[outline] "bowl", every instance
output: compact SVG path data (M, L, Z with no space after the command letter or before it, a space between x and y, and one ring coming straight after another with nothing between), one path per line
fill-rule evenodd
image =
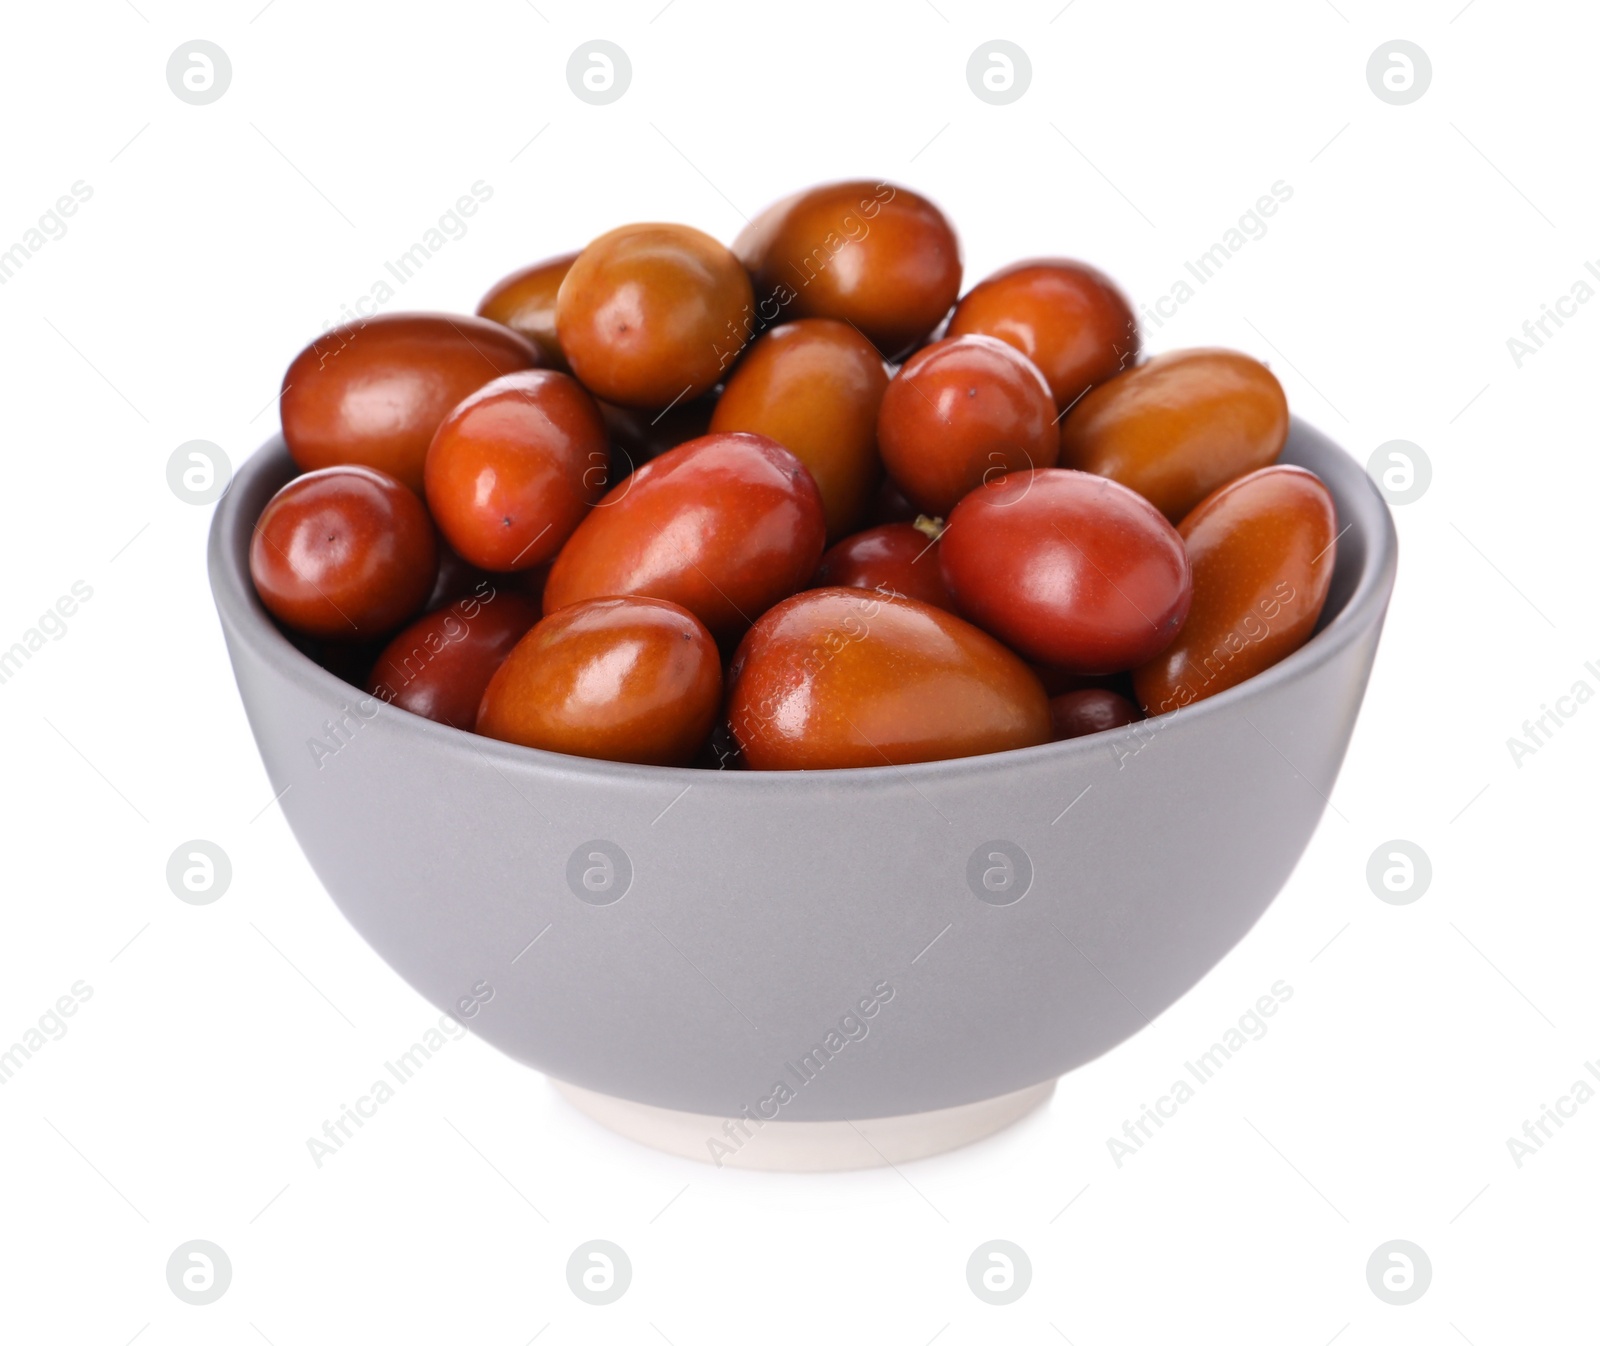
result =
M282 811L316 874L352 926L414 989L505 1054L550 1076L590 1116L650 1144L722 1165L810 1169L896 1162L963 1143L1007 1124L1046 1098L1057 1078L1126 1040L1179 998L1246 934L1285 883L1321 817L1358 716L1394 579L1397 545L1388 507L1359 465L1319 432L1296 420L1281 460L1316 471L1335 497L1341 531L1328 605L1311 641L1262 675L1175 713L1085 738L984 756L897 767L769 773L648 767L568 757L472 736L366 697L300 652L264 612L248 577L248 542L263 504L295 471L280 437L245 463L215 512L208 546L211 584L243 705Z

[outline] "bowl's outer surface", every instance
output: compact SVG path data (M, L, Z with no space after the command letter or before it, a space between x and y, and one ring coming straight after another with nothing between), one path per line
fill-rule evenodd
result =
M444 1010L491 987L465 1025L515 1059L594 1091L660 1106L730 1117L748 1106L787 1120L820 1121L914 1113L998 1096L1063 1074L1122 1041L1179 998L1247 932L1287 879L1322 814L1358 714L1393 581L1397 547L1388 509L1360 466L1321 435L1297 421L1283 459L1315 470L1333 491L1344 531L1324 625L1306 647L1254 680L1173 715L1084 739L989 756L905 767L807 773L710 772L608 764L530 750L465 734L368 699L297 651L269 620L249 585L247 552L253 519L293 468L279 439L247 462L215 513L210 546L211 581L243 703L282 809L317 874L355 929L420 993ZM980 901L982 871L1004 869L994 841L1020 848L1011 904ZM584 870L605 881L597 840L624 854L608 905L581 900ZM877 986L880 1006L839 1026Z

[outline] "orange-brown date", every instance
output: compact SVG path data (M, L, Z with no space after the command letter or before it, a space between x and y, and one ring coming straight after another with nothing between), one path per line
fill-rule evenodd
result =
M626 406L658 409L703 395L723 377L730 349L736 354L750 311L752 292L749 277L734 255L721 243L698 230L683 225L646 223L624 226L600 236L581 252L562 280L557 299L557 333L567 364L594 396Z
M880 472L876 447L878 411L889 379L876 349L849 324L829 319L803 319L768 330L746 353L722 391L711 420L712 431L745 431L767 436L792 451L810 470L822 495L830 539L840 537L859 525Z
M945 335L983 334L1006 341L1032 360L1048 382L1058 410L1066 410L1092 386L1102 383L1134 364L1140 347L1137 323L1127 299L1105 275L1082 263L1064 259L1045 259L1015 263L989 276L961 298Z
M864 590L831 588L802 592L771 609L746 635L729 670L728 719L746 765L753 769L811 769L895 765L967 756L1035 745L1049 741L1052 726L1044 690L1030 668L1001 644L953 614L912 599L880 597Z
M1220 693L1267 669L1301 646L1311 636L1330 587L1336 553L1336 510L1330 493L1314 474L1294 466L1273 466L1253 472L1220 488L1200 504L1179 526L1194 576L1190 612L1176 639L1160 655L1135 671L1133 682L1138 699L1148 714L1162 713Z
M249 552L250 573L259 598L273 615L298 633L336 641L364 640L387 634L420 610L433 590L439 566L435 530L419 497L386 474L356 465L322 469L292 479L271 498L256 523Z
M477 721L477 731L487 736L553 752L613 761L672 766L686 766L710 735L722 691L720 659L711 635L691 613L672 603L646 597L599 598L570 606L542 619L512 650L487 684Z
M539 365L538 351L527 339L495 322L472 316L426 313L384 314L325 332L305 348L291 363L283 378L280 413L285 441L297 465L304 471L352 463L379 469L419 494L423 488L423 465L433 434L453 407L473 391L501 375Z
M556 333L556 302L560 284L578 254L573 252L548 259L511 273L495 284L481 299L477 309L477 315L508 327L525 337L540 351L545 367L568 371Z
M825 526L821 498L808 471L787 449L759 435L711 434L671 450L643 466L611 490L578 526L553 564L543 595L546 614L589 598L634 594L670 600L692 611L718 638L739 635L766 609L804 584L814 571L823 551Z
M1060 448L1050 390L1039 370L1015 348L990 336L947 337L918 351L902 366L884 394L878 421L878 444L885 468L907 497L929 515L945 516L975 487L1013 471L1054 466Z
M604 423L595 402L570 375L542 368L508 375L477 390L450 412L435 434L425 462L426 500L442 533L461 558L488 571L505 572L528 569L550 561L606 489L610 456Z
M1078 675L1100 676L1142 664L1167 646L1181 628L1191 601L1190 567L1180 535L1147 500L1117 482L1064 468L1003 475L969 494L952 513L940 540L941 571L963 615L1032 661Z
M497 589L489 581L481 581L475 591L415 621L396 636L379 655L366 681L367 692L410 712L466 731L472 731L485 687L502 660L539 618L539 602L523 594Z
M1289 426L1287 403L1281 386L1266 365L1238 352L1217 349L1194 349L1163 354L1100 385L1086 393L1061 423L1060 465L1108 477L1139 492L1176 524L1206 496L1228 481L1275 461L1285 442Z
M775 305L790 316L835 318L852 323L890 360L901 357L929 334L948 312L958 296L961 276L960 248L954 230L937 206L910 190L883 182L847 181L810 188L767 207L736 238L733 249L752 277L760 306Z

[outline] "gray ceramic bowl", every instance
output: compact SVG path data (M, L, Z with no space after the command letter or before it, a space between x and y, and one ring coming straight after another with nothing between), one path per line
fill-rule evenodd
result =
M1333 491L1343 532L1323 626L1303 649L1256 679L1167 717L1078 740L980 757L910 766L804 773L719 772L606 764L485 740L369 700L296 650L267 617L249 583L247 553L253 520L293 468L280 439L248 461L216 511L209 547L210 578L243 702L281 808L320 879L355 929L420 993L516 1060L602 1096L732 1118L789 1088L780 1119L813 1123L888 1117L972 1104L1050 1082L1129 1037L1186 992L1248 931L1287 879L1322 814L1358 715L1396 570L1396 539L1385 503L1358 465L1315 430L1296 422L1283 460L1313 469Z

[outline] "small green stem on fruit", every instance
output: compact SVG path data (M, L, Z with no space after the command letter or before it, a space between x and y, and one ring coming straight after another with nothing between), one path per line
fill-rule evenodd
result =
M943 518L923 514L919 514L913 523L914 527L931 541L937 541L946 527Z

